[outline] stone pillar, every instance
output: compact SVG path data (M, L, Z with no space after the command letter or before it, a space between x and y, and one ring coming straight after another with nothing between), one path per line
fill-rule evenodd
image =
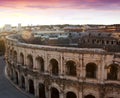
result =
M77 61L76 66L76 74L78 81L80 79L81 75L81 66L80 62Z
M21 81L21 76L19 72L18 73L18 85L20 88L22 84Z
M14 84L16 81L16 76L14 70L13 71L13 80Z
M24 64L26 67L27 68L28 68L27 63L27 54L25 49L24 54Z
M101 65L99 63L98 68L96 75L96 78L99 80L101 80Z
M103 60L104 58L103 62L104 60L103 72L102 70L102 75L103 77L104 75L103 80L107 80L107 67L108 69L107 62L108 64L105 54Z
M35 81L34 79L34 85L35 97L38 98L39 96L39 84L36 79Z
M25 91L28 92L29 92L29 84L28 79L29 78L25 77Z
M79 55L79 71L78 69L79 73L79 82L81 79L80 78L84 77L83 76L83 60L82 55Z
M117 77L119 81L120 79L120 67L118 67L118 76Z
M35 58L34 54L33 56L33 70L36 70L37 68Z
M81 65L82 71L81 73L83 74L81 75L83 79L86 77L86 67L84 63L84 55L82 54L81 62L82 66Z
M103 75L105 80L107 80L107 68L105 68L103 73L101 74Z
M59 74L62 79L64 72L63 74L64 69L64 65L63 61L64 63L64 58L62 53L61 52L60 61L60 67L59 71L60 69Z
M60 92L59 95L60 97L58 98L65 98L64 92Z
M80 91L77 98L83 98L83 93L84 92Z
M26 56L24 52L22 52L23 54L23 62L22 66L26 66L25 65Z
M86 67L83 65L82 71L83 69L83 73L82 77L85 78L86 76Z
M100 67L101 66L100 74L101 78L100 76L100 82L103 83L106 78L107 80L106 74L105 61L105 56L104 55L100 58L103 58L101 59L101 63Z
M45 73L48 74L49 74L48 68L49 64L48 58L49 58L47 54L47 52L45 52L45 55L44 62L45 60L44 65Z
M50 98L49 95L50 92L48 88L48 84L47 87L45 84L45 94L46 98Z
M18 47L17 49L17 64L21 63L20 62L20 53Z
M105 96L105 92L104 85L101 85L100 89L99 93L100 91L99 96L99 98L104 98Z

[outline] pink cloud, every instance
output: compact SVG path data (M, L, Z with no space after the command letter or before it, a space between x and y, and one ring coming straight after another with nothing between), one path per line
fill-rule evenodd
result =
M33 8L46 9L55 8L55 9L59 8L63 8L66 9L64 8L68 9L66 8L77 9L102 9L100 10L108 9L106 10L115 9L120 9L120 0L4 0L0 1L0 6L2 7L15 8L13 7L20 8L24 8L22 7L26 8L24 7L29 8Z

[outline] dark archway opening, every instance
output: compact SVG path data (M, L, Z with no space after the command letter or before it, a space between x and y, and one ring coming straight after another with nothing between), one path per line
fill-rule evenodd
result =
M88 95L83 98L96 98L92 95Z
M39 84L39 98L46 98L45 93L45 88L44 84Z
M35 92L34 91L34 84L33 80L30 79L29 82L29 93L33 94L33 96Z
M110 65L107 70L107 79L110 80L117 80L118 72L118 65L114 64L112 65Z
M50 61L50 62L52 69L52 75L58 75L58 64L57 60L53 59Z
M13 80L14 79L13 74L13 69L11 69L10 79Z
M69 61L66 63L67 69L66 70L66 74L70 76L76 76L77 74L76 69L76 65L74 61Z
M51 88L51 98L59 98L59 91L55 88Z
M15 82L18 86L18 74L19 73L15 72Z
M44 72L44 61L42 57L37 57L36 59L37 65L39 69L40 72Z
M40 71L43 72L44 72L44 61L42 57L40 60L41 67Z
M13 54L13 59L16 64L17 62L17 52L15 50Z
M20 53L20 62L23 66L24 64L24 57L23 53Z
M22 84L21 86L24 90L25 88L25 79L22 75L21 80Z
M27 64L30 69L33 69L33 59L32 55L28 55L27 58Z
M72 92L68 92L66 96L66 98L77 98L76 94Z
M86 77L89 78L96 78L97 74L96 76L97 72L97 69L96 64L92 63L88 63L86 66Z

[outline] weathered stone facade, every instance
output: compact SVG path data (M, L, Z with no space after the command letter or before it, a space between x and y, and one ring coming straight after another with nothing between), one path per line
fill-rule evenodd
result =
M20 88L24 90L29 93L33 94L37 98L120 98L120 53L112 53L99 49L87 49L63 47L48 46L40 45L35 45L23 43L19 42L16 38L15 40L14 37L8 36L6 39L6 55L5 53L7 68L6 66L6 71L9 78Z

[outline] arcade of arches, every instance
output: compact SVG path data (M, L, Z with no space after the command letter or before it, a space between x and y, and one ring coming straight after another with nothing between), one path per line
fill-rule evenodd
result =
M41 46L42 47L32 46L22 45L26 48L19 47L11 41L8 41L6 45L7 45L5 57L6 59L6 66L7 64L6 71L8 76L11 81L16 84L16 86L29 93L34 95L37 98L119 98L120 94L120 65L119 60L120 62L120 57L117 53L118 56L114 56L115 54L110 53L106 52L104 53L98 50L92 51L76 50L67 48L62 50L62 49L51 47L47 47Z

